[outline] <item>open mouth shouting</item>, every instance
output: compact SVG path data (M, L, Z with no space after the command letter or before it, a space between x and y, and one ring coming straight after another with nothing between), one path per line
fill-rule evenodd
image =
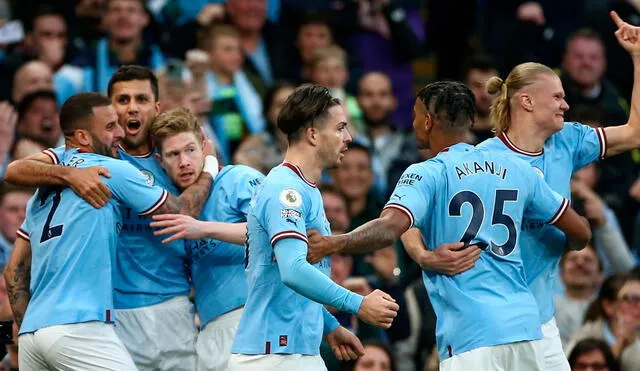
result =
M125 134L128 136L134 136L138 134L140 132L142 125L141 121L134 119L127 121L127 122L125 126Z

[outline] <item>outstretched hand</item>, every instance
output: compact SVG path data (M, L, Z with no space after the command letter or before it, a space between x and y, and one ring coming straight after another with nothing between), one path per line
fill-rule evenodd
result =
M619 16L615 11L611 11L610 15L612 19L615 23L618 28L618 30L614 33L620 45L632 55L640 55L640 27L633 26L626 22L622 20Z

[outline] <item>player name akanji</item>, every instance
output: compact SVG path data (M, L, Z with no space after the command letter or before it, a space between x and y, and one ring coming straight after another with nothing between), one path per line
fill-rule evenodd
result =
M462 165L462 169L458 166L455 167L456 172L460 181L464 177L481 173L486 174L486 173L494 175L505 180L507 169L499 165L496 167L493 161L485 161L483 165L475 161L471 163L465 162Z

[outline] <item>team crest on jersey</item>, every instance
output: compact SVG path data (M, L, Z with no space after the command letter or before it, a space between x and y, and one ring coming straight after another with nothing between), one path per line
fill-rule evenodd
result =
M145 178L146 182L149 186L153 186L155 182L155 181L154 177L152 173L146 170L140 170L140 171Z
M280 194L279 198L282 204L288 207L292 207L297 208L302 204L302 200L301 196L297 190L293 189L284 189Z
M538 175L542 178L544 179L544 174L542 170L540 168L533 166L533 168Z

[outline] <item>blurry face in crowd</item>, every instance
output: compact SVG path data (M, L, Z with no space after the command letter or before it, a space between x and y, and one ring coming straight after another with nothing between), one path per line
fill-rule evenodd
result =
M577 171L572 175L572 178L580 181L592 189L595 188L597 182L599 178L598 169L595 163L591 163Z
M59 119L59 113L55 99L47 97L41 97L34 100L26 110L18 125L18 129L19 133L25 136L41 141L51 147L55 146L62 136Z
M266 20L266 0L228 0L226 4L226 10L231 22L236 28L242 32L256 32L261 30Z
M365 354L359 358L354 368L354 371L391 371L391 361L388 356L386 352L379 347L371 345L367 345L365 348Z
M90 141L88 145L92 152L106 156L117 158L119 146L124 136L124 132L122 128L118 123L118 119L114 106L111 105L93 108L93 115L91 118L91 129L89 132Z
M231 75L242 68L243 60L244 59L240 40L237 36L222 35L215 38L211 52L211 58L214 69L218 70L227 75Z
M535 122L544 129L554 132L561 130L564 124L564 114L570 108L565 99L565 95L560 78L554 74L538 74L534 83L523 89L530 97L533 105L533 114Z
M319 61L311 71L311 78L314 83L330 88L343 88L347 82L348 78L348 74L345 64L338 58L334 57L330 57Z
M55 43L59 44L64 49L67 43L67 28L65 20L60 15L43 15L34 20L32 35L33 43L37 49L43 48L46 44Z
M616 305L616 316L618 319L624 317L629 323L628 325L634 326L640 331L640 280L630 280L629 282L625 283L618 293L618 299Z
M32 61L24 64L17 70L14 76L12 96L13 103L19 103L25 95L40 90L53 90L53 76L50 67L42 61Z
M606 359L603 353L599 349L595 349L591 351L583 354L578 357L573 367L572 366L572 371L609 371L609 367L607 365Z
M583 88L588 89L592 88L599 83L606 69L606 60L604 47L600 41L592 38L578 37L569 43L562 62L562 68L566 71L570 78Z
M348 148L348 145L352 140L351 134L349 133L346 114L344 108L340 105L334 105L328 109L328 116L325 122L315 128L317 134L318 146L318 150L317 157L321 160L323 169L330 169L335 168L341 164Z
M373 174L371 168L371 160L368 153L359 149L351 149L345 153L344 159L335 174L335 183L349 200L359 199L365 197L371 188L373 181Z
M118 116L118 122L124 130L125 137L122 141L126 149L132 151L149 144L149 128L154 119L159 113L159 104L153 94L150 80L132 80L118 82L113 85L111 100Z
M579 251L570 251L565 255L561 272L561 278L567 287L580 288L591 288L595 290L603 278L600 269L600 262L593 248L586 248Z
M310 62L316 50L330 46L332 42L332 34L328 25L320 23L314 24L308 24L302 25L298 31L296 45L300 53L301 61L305 64Z
M396 107L397 102L393 94L391 82L389 78L383 74L374 72L363 76L359 84L359 92L357 97L358 103L369 125L383 124L387 124L389 117Z
M465 84L467 85L474 95L476 101L476 105L478 116L485 117L489 115L489 110L493 100L493 96L488 93L486 88L486 84L489 79L494 76L497 76L497 71L493 70L484 71L477 69L471 69L468 73Z
M0 201L0 232L9 242L13 243L16 238L16 232L25 219L27 203L32 194L21 191L14 191L6 194Z
M333 254L331 257L331 270L330 277L333 281L337 283L341 283L345 280L351 276L352 272L353 261L353 257L349 255L337 254Z
M267 113L267 119L270 124L276 125L278 116L286 100L293 91L294 89L291 87L283 87L275 93L270 106Z
M141 2L137 0L109 0L107 6L107 11L103 20L104 24L109 31L110 36L117 41L126 42L141 37L143 29L149 24L149 18L145 11Z
M195 183L203 169L204 164L203 143L196 136L193 132L184 132L165 138L160 145L161 153L158 157L164 170L179 188L184 189Z
M330 223L332 231L337 234L346 232L350 223L349 213L344 199L339 195L332 192L322 192L322 196L325 212L327 219Z

